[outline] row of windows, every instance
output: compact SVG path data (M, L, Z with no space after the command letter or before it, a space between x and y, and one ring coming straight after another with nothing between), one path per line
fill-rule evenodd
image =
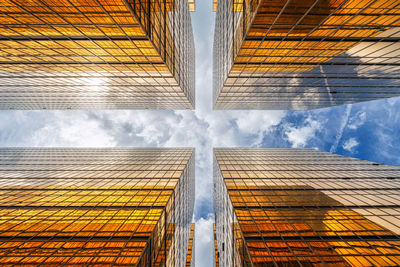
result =
M2 171L0 205L0 264L48 264L52 265L107 264L148 266L149 261L155 263L171 262L168 266L178 266L185 262L194 202L194 153L192 149L92 149L4 148L0 153L7 161L2 167L10 171ZM152 174L161 173L168 174L167 178L161 179L153 178L115 178L107 179L110 173L138 175L137 168L157 169L164 168L178 171L145 171ZM16 175L22 178L7 178L7 173ZM59 173L59 177L43 178ZM81 176L83 179L72 179L71 176ZM174 179L168 178L179 173L179 177ZM111 171L113 166L123 171ZM82 167L86 171L73 171Z
M232 1L221 1L217 16L214 50L214 59L216 70L214 74L214 101L216 109L311 109L391 97L399 95L400 87L399 82L393 83L380 80L382 75L396 76L399 58L398 45L395 38L392 43L388 39L397 36L399 23L399 9L397 1L324 1L292 2L276 1L270 2L250 0L232 4ZM331 83L331 75L348 83L347 77L339 77L343 75L360 80L369 75L367 83L353 89L369 94L363 90L368 88L368 83L379 82L382 88L393 86L393 94L383 94L367 96L347 95L339 95L336 88ZM271 82L261 80L266 76L276 76L286 84L290 84L296 93L283 87L273 87ZM304 76L314 75L321 84L318 88L304 84ZM243 96L243 92L247 93L249 97ZM365 38L374 38L367 42Z
M190 108L194 105L194 53L193 36L187 2L182 0L170 1L99 1L91 0L89 1L32 1L28 3L17 1L0 3L0 34L8 39L0 42L0 69L4 74L22 76L38 74L38 71L55 80L61 75L92 75L100 76L105 72L120 72L159 77L174 77L162 83L149 80L148 86L157 88L161 93L154 99L144 98L142 94L135 94L136 89L118 99L109 96L98 94L76 95L74 85L63 90L63 96L50 95L35 97L19 90L21 86L13 87L11 94L17 96L2 102L1 108L5 109L26 108L36 109L49 108L66 109L90 107L103 108ZM27 85L26 80L15 78L8 83L14 85ZM34 92L42 90L41 84L28 82ZM101 90L112 91L105 82ZM94 85L99 85L100 81L96 80ZM69 103L65 103L59 99L65 99ZM125 91L129 91L130 87L125 87ZM95 40L99 37L105 40ZM137 82L129 84L135 86ZM162 88L163 83L166 87Z
M387 266L396 265L400 254L398 236L400 232L400 193L398 189L399 181L391 179L400 175L400 168L395 166L385 166L374 163L307 149L300 150L276 149L221 149L215 149L214 197L219 255L220 262L226 265L266 265L270 264L305 265L328 265L343 266L364 264L369 265ZM230 177L231 173L252 178ZM266 168L271 171L259 171ZM241 171L225 171L235 169ZM287 166L285 171L285 158ZM323 178L317 178L320 174Z

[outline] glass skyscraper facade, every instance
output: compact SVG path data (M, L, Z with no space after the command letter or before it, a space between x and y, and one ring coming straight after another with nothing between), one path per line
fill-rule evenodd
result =
M365 0L227 0L214 0L214 9L217 5L214 47L214 109L312 109L391 97L400 95L400 81L399 77L400 65L400 1Z
M189 243L186 260L186 267L194 267L195 265L195 223L192 223L190 232Z
M195 105L194 86L194 43L189 8L194 11L194 0L112 0L43 0L5 0L0 2L0 109L193 109Z
M0 188L1 194L0 219L0 266L36 266L40 265L63 266L185 266L194 204L194 149L87 148L0 148Z
M381 164L309 149L247 149L219 148L214 150L214 207L216 215L216 231L219 255L220 266L396 266L400 265L400 167Z
M214 244L214 267L219 267L218 248L216 233L216 229L215 224L214 222L213 227Z

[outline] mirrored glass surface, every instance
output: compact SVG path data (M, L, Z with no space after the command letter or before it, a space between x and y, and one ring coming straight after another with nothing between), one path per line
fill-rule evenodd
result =
M290 1L278 0L271 1L263 0L222 0L218 2L214 43L214 109L289 109L300 110L326 107L392 97L400 95L399 65L400 61L400 2L376 0L372 1L348 0L294 0Z
M156 266L164 264L171 266L180 266L186 263L194 201L194 153L192 149L72 148L1 148L0 156L0 265L27 265L78 266L101 265L136 266Z
M224 266L359 266L394 266L400 264L400 167L385 165L308 149L237 149L219 148L214 150L214 206L216 214L216 231L219 262Z

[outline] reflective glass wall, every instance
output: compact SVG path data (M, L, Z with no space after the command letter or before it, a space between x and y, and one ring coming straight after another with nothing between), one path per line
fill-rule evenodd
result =
M186 263L185 267L194 267L195 265L195 223L192 223L190 231L189 243L187 252Z
M215 223L213 225L213 229L214 245L214 267L219 267L219 262L218 247L216 234L216 230Z
M25 265L36 266L40 265L65 266L111 265L124 266L185 266L194 202L194 151L189 149L75 148L1 148L0 153L0 219L0 265Z
M6 0L0 2L0 109L189 109L194 108L194 43L188 4L188 0L118 0L112 1L98 0L72 1L46 0L16 1Z
M220 109L311 109L392 97L400 95L400 81L399 77L400 63L400 1L366 0L243 0L219 0L217 9L214 48L214 108Z
M298 266L396 266L400 264L400 167L385 165L308 149L222 149L215 149L214 178L214 204L216 215L216 229L220 266Z

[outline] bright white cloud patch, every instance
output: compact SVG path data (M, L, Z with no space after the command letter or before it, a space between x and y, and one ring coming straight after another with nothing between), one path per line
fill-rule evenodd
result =
M196 223L195 246L196 250L195 263L196 266L213 266L214 258L214 252L213 225L214 220L211 217L206 219L202 218L197 221Z
M91 147L98 146L111 147L116 145L114 138L102 130L102 126L98 122L91 120L86 112L75 112L71 113L57 112L53 112L53 120L33 134L32 139L34 139L32 143L38 146L74 146Z
M342 148L350 152L354 153L355 151L355 150L359 144L359 143L356 138L351 138L347 140L343 143L342 147L344 147Z
M318 131L321 130L321 125L320 121L310 118L312 117L307 117L303 125L302 126L292 125L287 126L285 136L286 134L287 139L292 145L294 147L304 147L306 146L308 141L313 138Z
M243 133L254 137L253 142L251 142L251 146L257 146L261 145L264 136L270 131L271 127L276 125L280 123L286 112L282 111L261 111L257 110L255 111L232 111L232 114L235 118L236 123L239 131Z

